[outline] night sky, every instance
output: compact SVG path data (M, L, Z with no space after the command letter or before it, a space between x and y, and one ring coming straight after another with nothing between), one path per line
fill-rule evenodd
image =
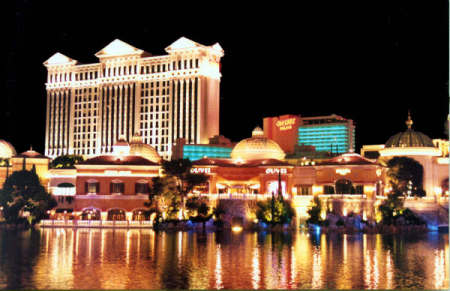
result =
M192 1L183 5L172 1L167 6L151 1L116 1L29 1L19 0L8 10L2 44L4 48L0 120L0 138L11 142L18 152L23 152L32 145L35 150L44 153L46 95L45 91L46 69L42 63L55 53L60 52L83 63L95 63L98 59L93 55L116 38L155 55L165 55L164 48L182 36L205 45L211 45L218 41L223 48L220 111L220 133L234 141L249 137L253 128L262 125L262 118L284 114L298 114L305 116L336 114L354 120L356 127L356 150L365 144L382 144L392 135L406 128L407 109L411 110L415 130L423 132L432 138L446 138L444 126L449 109L448 88L448 1L328 1L314 1L308 4L298 1L296 7L260 1L247 7L221 0L220 6Z

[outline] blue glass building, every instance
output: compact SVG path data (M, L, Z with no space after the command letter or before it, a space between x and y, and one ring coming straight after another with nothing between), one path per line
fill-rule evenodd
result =
M298 129L298 145L306 145L315 147L316 151L321 152L346 153L347 152L354 151L355 143L355 128L352 120L346 120L339 116L333 115L326 118L303 118L303 125L300 125Z
M216 145L195 145L183 145L183 158L188 159L192 161L204 158L204 157L213 158L230 158L231 150L232 152L233 147L220 146Z

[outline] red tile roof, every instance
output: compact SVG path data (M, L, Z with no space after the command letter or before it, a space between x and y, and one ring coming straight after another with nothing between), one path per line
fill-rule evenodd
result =
M324 165L377 165L377 163L369 160L355 153L346 153L327 160L322 161L315 164L319 166Z
M136 165L149 166L160 165L157 163L155 163L151 161L140 156L125 156L121 157L113 155L101 155L103 156L99 156L92 158L88 159L85 161L78 163L80 165Z
M277 166L292 166L285 162L279 160L273 159L265 159L249 160L245 160L241 162L237 162L231 159L211 158L205 158L191 162L193 166L208 166L231 167L238 167L242 168L249 167Z

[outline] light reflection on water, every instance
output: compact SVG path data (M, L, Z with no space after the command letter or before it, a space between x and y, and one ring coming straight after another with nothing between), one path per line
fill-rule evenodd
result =
M267 233L245 232L240 233L222 232L204 234L192 232L155 232L151 230L73 229L36 229L23 232L0 231L0 289L154 289L169 288L188 289L393 289L448 289L449 248L448 235L435 233L407 236L368 235L364 234L333 235L300 233Z

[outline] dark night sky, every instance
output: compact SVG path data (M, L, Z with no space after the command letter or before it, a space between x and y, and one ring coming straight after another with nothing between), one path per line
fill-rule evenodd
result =
M46 68L41 64L57 51L84 63L98 62L94 54L116 38L156 55L165 55L164 49L182 35L207 46L219 42L225 52L222 62L220 133L236 141L249 136L256 125L262 126L262 117L286 114L300 114L304 116L326 115L333 113L355 120L356 128L357 151L364 144L383 144L391 135L404 130L407 110L411 109L415 130L423 132L433 138L445 138L444 127L449 108L448 89L448 1L353 1L314 1L312 5L301 2L298 6L267 4L261 1L250 7L222 2L220 7L193 1L183 6L171 1L168 6L156 5L154 1L121 1L122 6L113 1L19 1L8 12L3 46L7 51L3 60L1 107L0 114L0 138L11 142L19 153L26 150L31 146L40 152L44 152L46 94L45 90Z

